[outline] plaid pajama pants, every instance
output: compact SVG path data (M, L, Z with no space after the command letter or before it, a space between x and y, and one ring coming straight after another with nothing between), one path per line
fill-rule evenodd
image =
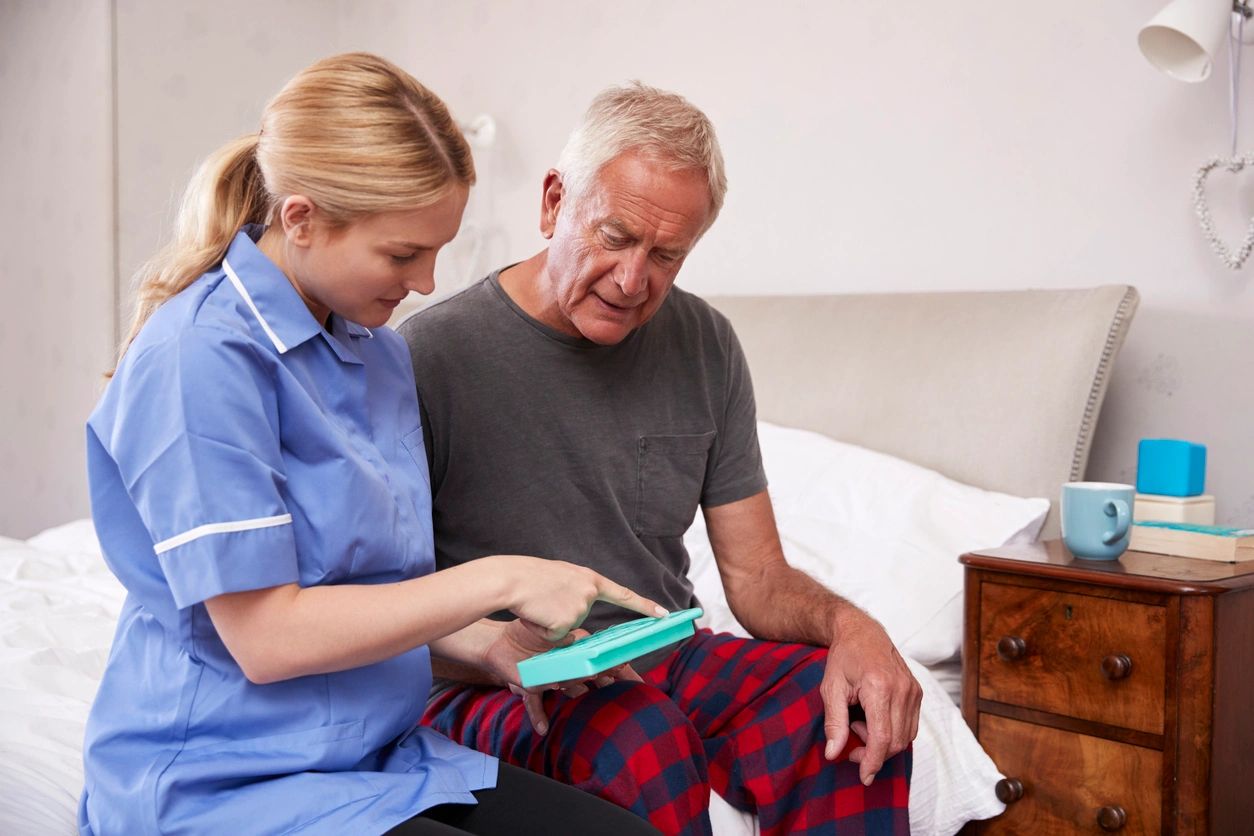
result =
M551 727L543 738L533 731L520 699L505 689L458 686L440 693L428 706L423 722L461 743L594 794L639 814L665 833L710 834L708 808L711 788L740 810L757 813L763 836L788 833L839 834L908 833L910 749L887 761L869 788L860 783L857 765L846 759L859 742L854 734L836 762L824 761L824 713L819 691L827 651L807 645L752 640L702 630L644 676L646 683L618 682L574 699L549 691L543 699Z

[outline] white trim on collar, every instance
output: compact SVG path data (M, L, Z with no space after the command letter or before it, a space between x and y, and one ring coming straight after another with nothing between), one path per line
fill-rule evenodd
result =
M264 331L280 354L286 353L287 348L260 313L253 300L236 273L227 260L223 259L224 270L229 279L245 301Z
M154 544L154 554L160 555L177 547L212 534L237 532L277 526L292 523L292 514L288 514L238 521L206 524Z

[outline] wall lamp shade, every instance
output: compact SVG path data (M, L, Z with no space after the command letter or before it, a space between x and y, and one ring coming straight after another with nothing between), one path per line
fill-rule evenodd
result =
M1233 9L1232 0L1173 0L1139 31L1138 41L1141 51L1152 64L1171 77L1188 82L1202 82L1210 75L1214 58L1230 28Z

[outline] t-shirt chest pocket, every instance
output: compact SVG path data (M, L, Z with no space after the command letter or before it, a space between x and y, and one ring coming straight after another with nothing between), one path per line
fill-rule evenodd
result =
M685 435L653 435L640 437L637 442L638 464L636 511L633 528L637 536L660 537L681 537L692 523L701 499L709 453L716 436L715 430L705 433Z

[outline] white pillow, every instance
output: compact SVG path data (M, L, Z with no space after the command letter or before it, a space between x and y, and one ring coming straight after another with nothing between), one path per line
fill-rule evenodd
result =
M957 558L964 552L1035 539L1050 508L1048 499L1015 497L966 485L909 462L809 432L758 423L759 438L782 544L789 563L859 606L881 622L901 652L927 665L955 657L961 647L963 572ZM700 514L684 539L692 560L690 576L708 613L702 623L716 630L732 630L736 623L727 605Z

